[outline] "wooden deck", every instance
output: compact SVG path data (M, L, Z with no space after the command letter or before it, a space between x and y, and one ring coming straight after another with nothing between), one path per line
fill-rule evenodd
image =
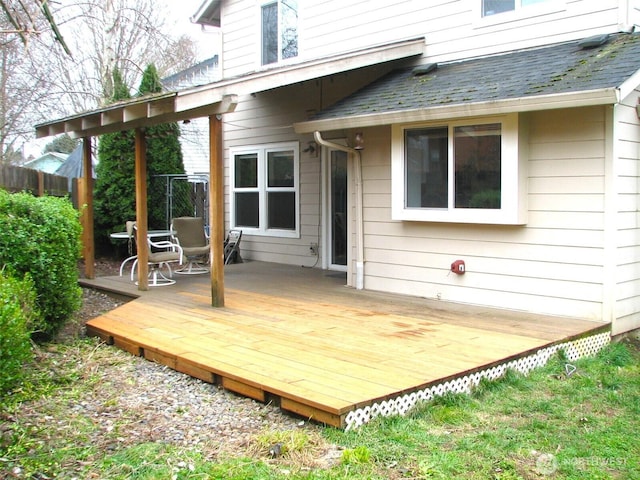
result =
M85 285L140 297L88 322L87 331L127 351L257 400L277 402L282 409L322 423L342 427L349 412L527 355L549 345L608 331L609 325L572 319L538 316L352 289L344 286L344 275L314 269L253 262L226 266L225 275L226 291L224 308L211 308L209 275L181 276L174 286L153 288L140 293L127 277L110 277L81 281Z

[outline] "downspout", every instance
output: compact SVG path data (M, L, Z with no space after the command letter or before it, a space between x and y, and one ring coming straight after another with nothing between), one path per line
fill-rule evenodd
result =
M314 131L314 137L316 142L321 145L329 148L342 151L353 155L354 161L356 197L356 253L356 289L362 290L364 286L364 261L363 248L364 244L363 225L363 203L362 182L361 159L361 155L360 151L353 148L328 141L323 139L319 131Z

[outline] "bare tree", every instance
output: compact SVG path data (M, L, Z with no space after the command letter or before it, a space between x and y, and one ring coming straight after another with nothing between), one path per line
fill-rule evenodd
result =
M112 74L115 68L119 69L127 86L138 85L144 69L149 63L155 63L161 77L195 64L197 54L194 42L187 37L172 37L164 2L153 0L69 0L53 3L43 0L0 0L0 7L8 2L16 2L27 9L34 8L29 18L33 20L20 34L10 20L26 18L13 13L9 15L0 11L0 41L3 50L0 54L0 153L4 155L9 146L18 146L33 135L33 124L102 106L112 94ZM37 9L48 3L50 18L56 20L53 24Z
M16 160L15 153L26 139L33 135L33 123L44 120L42 106L48 102L46 75L41 77L41 70L38 66L36 49L32 49L33 42L29 43L29 48L25 48L22 35L15 33L0 36L0 155L3 163ZM5 30L9 22L8 18L0 18L0 28ZM38 21L44 21L34 16L34 28L38 28ZM33 39L38 40L36 35Z
M25 45L27 45L31 36L40 34L39 24L35 10L35 5L39 6L42 15L46 20L56 39L68 55L72 55L71 54L59 30L52 13L49 7L48 0L35 0L28 2L21 0L0 0L0 8L4 13L10 27L3 26L0 33L19 35Z
M184 57L191 66L195 61L195 49L189 39L175 39L167 27L167 13L162 2L150 0L77 0L54 11L55 16L74 56L74 61L70 66L66 57L56 56L56 71L60 73L59 90L66 90L63 85L81 87L70 91L76 110L101 104L112 95L112 75L114 68L118 68L126 85L138 85L144 69L150 62L157 65L161 76L174 71L174 65L184 65ZM84 101L80 102L79 96L84 96ZM178 51L174 47L182 45Z

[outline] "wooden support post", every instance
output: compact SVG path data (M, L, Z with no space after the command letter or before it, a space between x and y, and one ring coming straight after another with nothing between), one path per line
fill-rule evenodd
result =
M217 115L211 115L209 119L210 161L210 234L211 256L211 283L212 307L224 307L224 181L224 164L222 148L222 121Z
M83 177L81 195L79 198L80 202L81 221L83 230L82 238L83 244L83 256L85 264L85 276L90 279L95 278L94 264L95 260L94 216L93 201L93 183L92 160L92 137L83 137Z
M145 132L140 128L135 129L135 175L136 197L136 216L137 234L136 238L138 261L137 265L138 271L138 290L144 291L148 290L148 248L147 238L148 224L147 199L147 186L146 143Z

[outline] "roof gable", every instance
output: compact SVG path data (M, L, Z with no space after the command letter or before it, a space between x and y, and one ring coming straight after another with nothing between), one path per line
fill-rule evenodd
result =
M84 176L84 149L83 144L81 141L71 154L69 154L66 160L55 172L56 175L64 176L70 178L79 178ZM95 166L98 165L92 155L92 174L93 178L96 178Z
M54 173L65 161L68 155L55 152L47 152L47 153L26 162L22 165L23 167L48 173Z

